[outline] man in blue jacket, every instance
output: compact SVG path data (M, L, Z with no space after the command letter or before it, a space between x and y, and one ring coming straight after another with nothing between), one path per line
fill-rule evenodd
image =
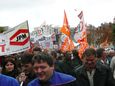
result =
M77 83L76 78L70 75L65 74L54 71L54 63L52 57L48 54L44 53L40 53L40 54L34 56L32 61L33 63L33 69L37 76L37 78L32 81L27 85L29 86L78 86Z
M19 84L17 80L11 77L1 74L0 75L0 86L19 86Z

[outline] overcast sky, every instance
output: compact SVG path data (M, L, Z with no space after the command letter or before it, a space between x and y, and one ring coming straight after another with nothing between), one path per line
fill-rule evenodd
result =
M115 0L0 0L0 26L6 26L13 27L25 21L26 20L28 20L29 24L30 31L32 31L35 29L33 28L41 25L45 20L47 24L60 25L60 26L64 24L63 23L64 9L65 9L68 19L70 27L71 26L77 26L77 25L79 21L77 16L81 9L84 13L84 19L87 24L91 24L95 26L99 26L102 23L107 22L113 22L113 19L115 15L115 8L114 3L115 5ZM73 10L76 9L77 11Z

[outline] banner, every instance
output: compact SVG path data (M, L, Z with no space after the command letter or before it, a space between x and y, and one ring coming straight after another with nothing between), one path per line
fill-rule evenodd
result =
M39 27L34 28L34 30L31 34L30 32L30 39L32 43L36 43L35 42L43 37L43 33L41 28Z
M15 53L22 52L29 49L30 47L30 38L29 33L28 22L26 21L17 26L4 32L4 33L0 35L0 56L5 55L14 54Z
M42 33L42 35L46 37L51 37L52 34L54 34L54 28L53 30L52 25L45 25L41 26L41 27L43 35Z
M41 48L46 49L53 49L53 42L51 37L43 37L43 38L38 40L38 42Z
M50 37L54 37L55 32L54 34L54 27L53 29L52 25L46 25L46 23L44 23L39 27L34 28L34 31L30 34L31 36L30 35L31 39L31 40L34 44L36 42L43 37ZM53 39L54 39L55 38L53 38Z

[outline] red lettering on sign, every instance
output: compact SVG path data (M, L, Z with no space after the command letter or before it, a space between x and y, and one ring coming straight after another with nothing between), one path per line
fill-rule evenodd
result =
M12 41L11 40L15 39L20 33L29 33L29 30L27 29L19 29L15 34L11 36L10 40L10 45L16 45L23 46L24 45L29 41L30 37L29 36L23 41L22 42Z
M4 45L0 45L2 53L3 52L5 52L5 43Z

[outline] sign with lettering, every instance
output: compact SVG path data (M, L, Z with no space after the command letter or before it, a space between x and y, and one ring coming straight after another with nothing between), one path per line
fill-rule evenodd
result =
M10 37L10 45L17 45L22 46L26 44L29 40L29 33L28 35L29 31L28 29L19 29L17 32Z
M1 36L0 34L0 56L5 55L14 54L15 53L22 52L26 50L30 49L30 41L29 30L27 21L25 22L24 22L17 26L4 32Z

